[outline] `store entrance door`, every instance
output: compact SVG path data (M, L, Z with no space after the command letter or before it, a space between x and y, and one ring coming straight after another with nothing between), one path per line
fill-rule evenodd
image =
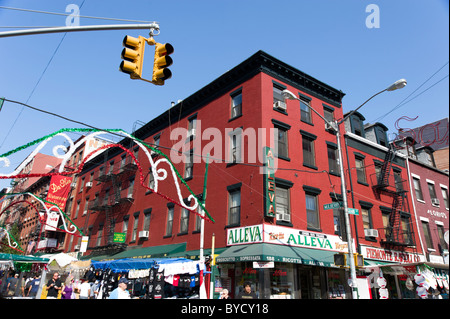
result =
M312 299L311 292L311 282L312 278L311 269L302 267L298 269L299 286L300 294L300 299Z

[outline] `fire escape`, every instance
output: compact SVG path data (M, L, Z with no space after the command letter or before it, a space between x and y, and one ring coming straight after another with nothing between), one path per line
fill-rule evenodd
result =
M120 214L128 210L128 208L134 201L133 194L134 182L134 178L137 167L129 153L122 157L120 163L109 162L107 166L107 152L105 152L105 159L103 167L98 171L98 175L95 179L98 183L102 183L101 190L94 200L89 203L89 210L104 213L104 231L103 236L106 240L105 246L96 247L93 249L104 251L108 253L114 253L122 251L126 248L126 244L119 244L113 242L115 224ZM120 168L115 169L116 165Z
M415 247L415 236L413 227L409 218L402 221L402 212L409 212L409 207L406 194L407 194L406 181L402 179L400 174L395 172L392 165L396 155L395 151L391 145L385 157L384 161L376 175L376 181L373 188L378 195L384 194L392 198L392 209L389 215L389 223L384 227L385 238L380 241L388 248L404 249L406 247Z

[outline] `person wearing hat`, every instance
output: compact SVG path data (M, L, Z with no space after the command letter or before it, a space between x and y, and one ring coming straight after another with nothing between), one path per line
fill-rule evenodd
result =
M118 283L118 287L112 291L109 297L109 299L130 299L130 295L127 289L128 281L126 278L122 277L123 278L120 278Z
M258 299L258 298L255 293L251 290L251 283L247 281L247 282L244 283L243 287L244 287L243 291L242 291L238 294L237 299Z

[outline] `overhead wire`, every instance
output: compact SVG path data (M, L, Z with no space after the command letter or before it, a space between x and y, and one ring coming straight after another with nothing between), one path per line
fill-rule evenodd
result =
M413 95L416 92L430 80L445 67L449 64L450 61L448 61L443 65L436 71L418 87L405 98L398 104L389 111L383 115L382 115L373 121L373 122L377 122L383 119L388 115L401 107L415 99L426 92L433 87L448 77L450 76L448 75L444 76L444 77L436 82L426 89L407 101L407 99Z
M0 9L13 10L26 12L44 14L54 15L65 16L69 16L74 15L71 13L69 14L65 13L51 12L39 10L26 9L20 8L8 7L4 6L0 6ZM77 15L77 17L89 19L108 20L116 21L129 22L146 23L150 23L154 21L137 20L129 19L116 18L112 18L93 16L89 16ZM81 3L80 7L80 9L82 5Z

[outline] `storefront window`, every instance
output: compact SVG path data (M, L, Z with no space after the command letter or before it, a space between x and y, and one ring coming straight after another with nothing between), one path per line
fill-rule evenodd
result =
M279 264L275 268L269 269L270 283L270 299L293 299L295 298L294 294L295 290L294 283L294 270L292 264Z
M346 285L347 282L345 270L337 269L328 269L328 299L350 299L350 295L351 293L348 284Z

